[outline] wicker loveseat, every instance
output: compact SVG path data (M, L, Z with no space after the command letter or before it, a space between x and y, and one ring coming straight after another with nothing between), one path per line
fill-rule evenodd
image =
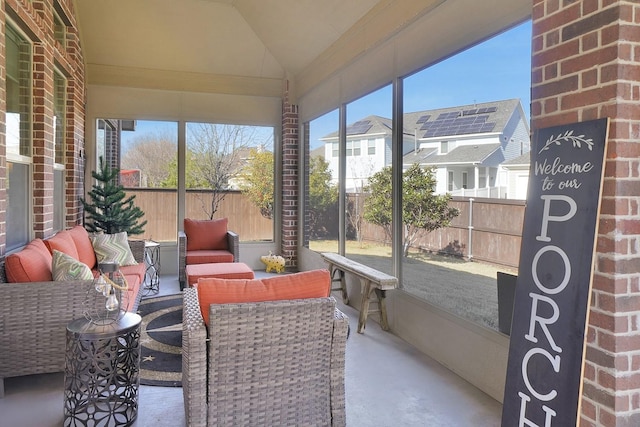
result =
M8 283L4 258L0 263L0 293L2 300L0 307L0 397L4 396L4 378L64 371L66 338L66 326L71 320L83 317L88 288L92 282L87 280L52 281L50 268L40 274L50 279L17 283ZM144 241L129 240L129 245L134 258L140 264L130 266L125 274L130 288L128 311L136 311L140 300L145 271L144 256Z
M205 323L202 310L207 307L198 291L204 281L225 281L225 279L200 279L197 287L184 290L182 355L183 359L182 380L187 426L251 426L274 425L345 426L346 420L344 379L346 342L348 333L348 318L337 309L334 297L291 299L254 302L210 304L207 316L208 328ZM227 279L231 287L248 288L249 281Z

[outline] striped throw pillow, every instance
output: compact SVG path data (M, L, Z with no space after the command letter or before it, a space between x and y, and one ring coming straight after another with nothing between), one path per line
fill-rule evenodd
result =
M71 256L57 250L53 250L52 263L52 275L54 281L88 280L93 280L93 275L89 267Z
M114 262L121 266L134 265L138 265L131 251L128 241L128 237L126 232L119 232L121 233L109 234L98 234L90 237L96 256L98 263L109 262Z

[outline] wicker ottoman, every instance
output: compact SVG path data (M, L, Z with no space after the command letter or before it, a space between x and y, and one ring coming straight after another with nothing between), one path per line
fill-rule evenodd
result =
M190 287L197 283L199 278L213 278L236 279L252 279L255 277L252 269L244 263L238 262L233 262L231 263L219 263L193 264L187 265L185 270L187 278L187 282Z

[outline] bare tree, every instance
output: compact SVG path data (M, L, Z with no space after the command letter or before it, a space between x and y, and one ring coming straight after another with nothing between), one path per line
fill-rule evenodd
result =
M371 157L359 158L357 162L351 162L350 166L353 185L353 192L348 203L346 215L347 219L355 234L360 247L362 247L363 241L363 235L362 230L364 223L364 210L365 192L364 190L368 183L369 178L373 175L375 166Z
M190 125L188 129L188 149L193 155L193 160L190 164L195 175L206 183L207 188L211 189L211 199L206 201L201 199L203 211L212 219L225 197L231 180L239 174L250 148L264 144L258 138L256 127L251 126L199 123Z
M139 169L142 173L142 186L149 187L160 187L162 182L166 180L171 174L171 166L175 167L175 160L177 153L177 142L171 136L163 135L143 134L133 140L126 152L124 152L121 161L121 169Z

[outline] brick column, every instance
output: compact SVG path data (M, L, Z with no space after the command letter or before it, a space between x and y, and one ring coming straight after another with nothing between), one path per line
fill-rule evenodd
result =
M33 66L34 70L33 77L33 151L33 226L36 237L48 237L53 229L54 181L53 175L54 157L53 110L53 53L50 43L34 43Z
M60 4L67 7L67 14L71 20L71 26L67 26L65 45L61 51L64 55L69 66L68 72L70 76L67 81L66 118L65 151L65 203L66 209L65 226L69 227L82 223L83 215L83 207L79 201L80 197L84 197L85 161L85 109L86 101L84 67L84 61L72 1L66 0Z
M283 98L282 115L282 227L282 243L281 254L287 261L287 267L297 267L298 218L298 157L299 139L298 124L299 120L298 113L298 106L290 103L289 98L289 85L287 81Z
M7 174L6 151L6 84L0 85L0 256L4 256L6 252L6 215L7 205L6 178ZM0 34L0 79L6 81L7 74L6 71L6 58L5 54L6 50L6 15L0 12L0 26L1 30ZM4 1L0 0L0 11L5 11L5 6Z
M595 274L587 337L587 348L580 419L582 426L628 427L640 425L640 29L640 6L637 1L593 0L533 0L532 90L532 129L606 117L610 118L609 140L597 247Z

